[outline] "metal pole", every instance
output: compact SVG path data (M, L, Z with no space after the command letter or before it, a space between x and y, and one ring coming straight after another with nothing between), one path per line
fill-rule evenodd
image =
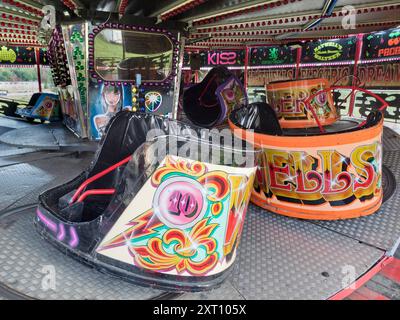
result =
M178 115L180 91L180 87L182 72L184 54L185 38L180 34L178 34L178 41L180 42L179 63L177 69L172 71L177 73L176 74L173 89L173 100L172 119L177 119Z
M353 116L354 107L355 101L355 90L357 82L358 66L359 60L360 62L362 48L363 42L363 34L357 34L356 50L354 62L353 72L352 89L351 100L350 98L349 115L350 117Z
M300 71L300 64L302 52L302 47L298 48L297 47L296 62L295 79L296 80L298 79Z
M249 51L250 51L248 46L246 44L245 51L245 60L244 81L244 86L247 91L248 81L248 74L249 56Z
M38 47L35 47L35 54L37 70L38 81L39 91L41 94L42 90L41 76L40 69L40 52Z

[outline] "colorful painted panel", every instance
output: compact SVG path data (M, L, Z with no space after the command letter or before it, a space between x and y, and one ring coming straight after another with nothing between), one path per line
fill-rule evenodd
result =
M310 103L316 116L322 125L330 124L336 121L338 117L333 101L331 92L324 92L317 94L320 90L328 88L329 84L327 80L323 79L314 79L310 80L304 80L274 83L267 86L267 92L268 100L271 105L276 111L282 128L297 128L317 126L313 113L309 105L306 105L306 100L310 97L315 95L315 97Z
M79 101L79 93L77 88L72 86L73 85L69 85L63 88L59 85L58 89L63 117L63 122L69 129L80 137L87 137L85 130L84 132L85 124L85 120L82 115L82 111L81 106L76 103L76 101Z
M362 59L372 59L383 58L400 57L400 29L392 29L386 31L378 32L369 34L364 36L364 44L363 48Z
M122 214L96 250L99 254L143 269L166 274L185 276L205 276L217 274L225 270L233 263L240 237L251 192L255 168L235 168L198 162L182 158L167 156Z
M292 64L296 62L296 52L297 51L285 46L280 47L276 46L270 47L263 47L251 48L250 52L249 63L250 66L258 66L275 65L288 64Z
M372 134L359 132L348 135L359 135L360 142L346 144L346 138L341 139L337 144L330 147L300 148L280 148L265 145L262 169L258 172L252 199L254 203L268 210L290 216L308 219L329 219L352 218L373 213L379 208L382 200L382 159L381 126L373 129L378 133L375 137L363 140L363 135L367 136Z
M240 81L234 76L232 76L225 82L217 88L216 92L216 96L218 97L221 107L221 114L219 119L216 123L220 123L225 120L232 110L247 104L248 102L246 91Z
M351 37L347 39L338 39L325 41L311 41L306 43L303 47L301 61L303 63L322 63L326 62L349 61L354 60L355 56L356 42L356 37Z

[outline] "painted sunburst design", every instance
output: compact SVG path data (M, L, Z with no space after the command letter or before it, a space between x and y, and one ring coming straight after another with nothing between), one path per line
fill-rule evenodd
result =
M160 107L162 104L162 95L158 92L152 91L145 94L145 105L147 110L151 112L153 112L160 108Z

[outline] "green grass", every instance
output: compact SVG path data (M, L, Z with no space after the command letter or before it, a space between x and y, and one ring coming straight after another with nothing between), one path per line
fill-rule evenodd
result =
M94 53L96 58L118 58L120 62L123 58L123 49L122 45L117 44L108 42L103 36L99 34L95 39L95 49ZM159 57L160 53L146 55L129 52L125 52L125 58L136 57L148 57L150 58L155 57ZM161 56L167 57L172 56L172 49L162 54ZM154 60L159 62L159 59Z

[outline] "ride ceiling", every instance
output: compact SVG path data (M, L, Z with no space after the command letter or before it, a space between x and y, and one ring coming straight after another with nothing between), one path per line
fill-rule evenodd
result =
M79 19L103 21L120 20L133 23L145 19L154 24L166 23L186 28L188 38L186 46L211 48L224 47L234 47L259 44L278 44L295 42L300 40L334 38L350 34L365 33L392 28L400 25L400 1L353 0L351 1L337 0L210 0L102 0L98 1L82 0L0 0L0 44L37 46L45 44L40 41L39 25L45 15L41 9L46 5L52 5L56 8L57 22L66 23ZM349 4L354 8L354 16L343 10Z

